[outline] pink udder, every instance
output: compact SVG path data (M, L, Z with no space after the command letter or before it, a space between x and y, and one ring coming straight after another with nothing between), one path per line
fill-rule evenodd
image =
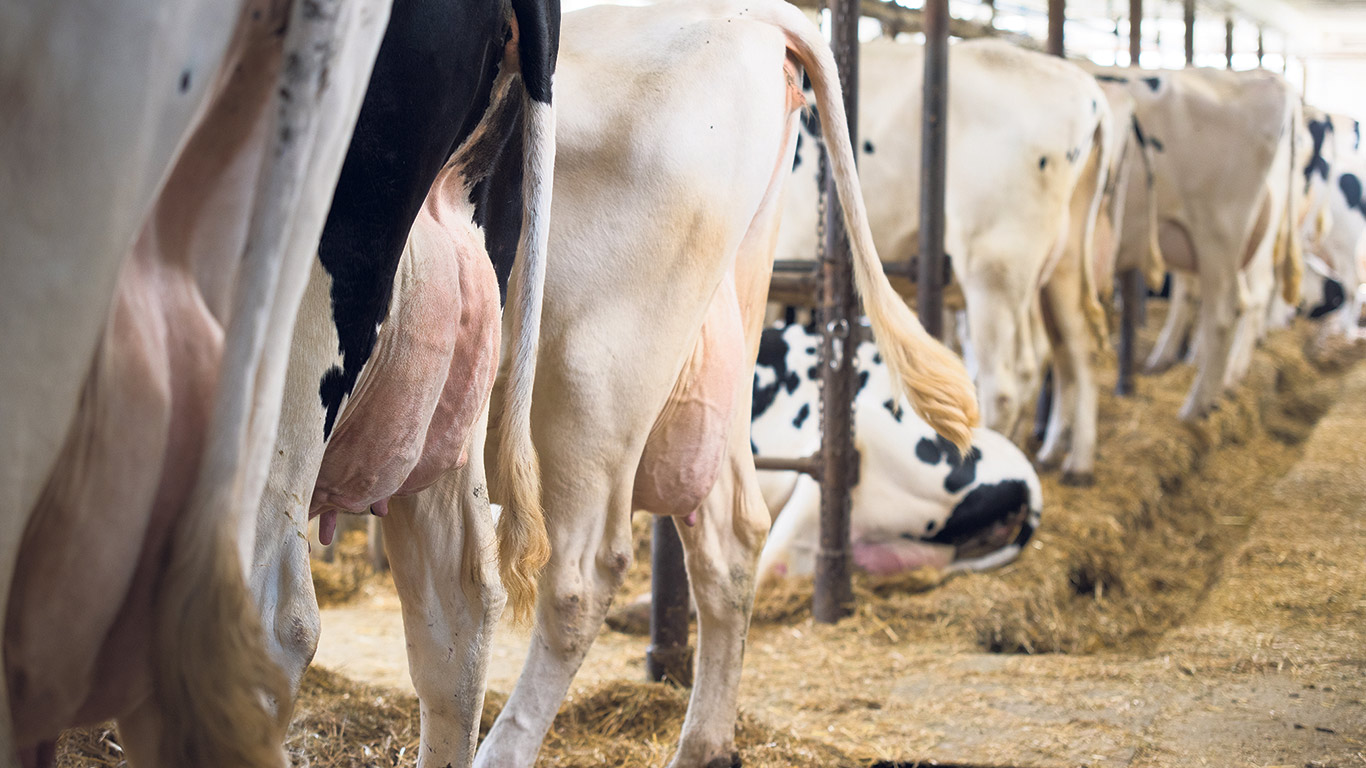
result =
M332 434L312 498L311 511L316 514L332 508L360 514L370 509L383 516L389 496L415 494L469 459L467 448L473 429L488 400L497 368L500 326L497 281L481 240L470 221L463 183L457 176L440 177L413 226L396 283L394 306L381 329L373 355Z
M697 509L718 479L724 457L745 350L742 324L733 280L727 277L714 296L696 343L649 437L638 466L633 493L634 508L683 518L686 525L695 525Z

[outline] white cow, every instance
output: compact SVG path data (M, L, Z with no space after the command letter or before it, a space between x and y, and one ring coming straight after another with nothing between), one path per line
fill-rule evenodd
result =
M1043 350L1035 350L1033 315L1041 310L1059 381L1054 419L1040 457L1045 464L1061 464L1067 480L1085 483L1093 476L1098 394L1090 357L1105 341L1105 321L1094 283L1091 251L1107 166L1122 138L1113 130L1104 95L1094 79L1069 62L995 41L971 41L950 46L945 247L966 300L968 328L985 426L1011 435L1038 391ZM860 47L860 165L875 242L885 260L905 261L918 250L922 46L879 39ZM793 172L797 178L785 198L778 251L781 258L810 259L816 253L817 188L813 133L807 123Z
M1250 361L1253 348L1264 327L1268 304L1278 278L1287 296L1298 295L1299 241L1295 234L1297 196L1291 193L1298 99L1283 78L1272 73L1193 69L1164 72L1101 68L1097 74L1127 85L1136 102L1136 113L1153 151L1159 242L1163 261L1174 271L1198 276L1200 301L1196 342L1200 351L1199 372L1179 415L1187 421L1204 417L1222 390L1234 385ZM1164 368L1177 361L1193 303L1175 294L1164 327L1147 365L1150 371Z
M0 687L0 766L51 764L53 740L64 727L116 717L127 756L134 765L283 766L283 723L268 701L282 693L280 675L266 654L258 619L243 579L277 419L289 340L304 281L388 11L388 2L143 2L97 3L0 3L0 89L8 98L0 128L0 267L7 293L0 309L0 392L0 616L4 616Z
M925 333L881 271L859 191L833 57L819 32L796 8L780 0L687 0L642 8L599 6L565 16L556 84L559 113L554 199L539 362L531 423L541 462L551 557L541 579L537 621L523 673L475 759L478 766L530 766L632 560L632 511L676 516L697 608L699 632L695 682L673 767L689 768L732 763L738 688L758 556L771 520L757 482L748 438L752 374L763 319L781 197L794 156L803 67L813 83L851 238L856 281L881 349L913 407L954 444L968 445L976 413L970 382L959 360Z
M859 453L858 483L851 489L851 540L854 565L872 573L892 573L927 566L948 571L989 569L1010 562L1019 555L1038 526L1042 509L1042 490L1036 472L1023 452L1001 434L982 428L975 429L968 459L931 429L894 394L886 365L871 342L858 344L859 385L854 404L855 446ZM761 456L806 456L820 449L819 390L816 373L821 336L811 327L794 324L764 329L755 370L751 438L754 454ZM793 472L761 471L758 477L774 522L759 562L759 580L813 572L819 529L820 485L811 477Z

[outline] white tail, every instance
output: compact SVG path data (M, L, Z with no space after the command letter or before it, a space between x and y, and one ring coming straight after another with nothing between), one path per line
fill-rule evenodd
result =
M497 522L500 572L516 622L528 621L535 604L538 573L549 559L549 545L541 503L538 461L531 435L530 417L542 313L555 153L555 115L553 105L526 97L524 101L523 216L517 256L510 280L507 311L513 312L511 362L505 388L499 433L498 462L499 494L504 509Z
M972 443L971 429L980 421L973 385L961 360L927 332L889 282L875 248L861 192L834 57L820 33L795 6L784 3L749 8L748 14L779 27L786 35L789 51L806 71L814 89L822 131L851 246L856 287L872 326L876 343L894 377L895 384L907 397L913 409L938 433L966 452Z

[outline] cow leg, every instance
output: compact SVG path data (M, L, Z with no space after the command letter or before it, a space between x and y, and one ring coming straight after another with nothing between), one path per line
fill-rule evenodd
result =
M248 583L260 611L268 650L287 676L292 697L297 694L302 677L315 652L320 632L320 618L311 576L309 541L317 526L308 520L310 495L326 449L322 439L323 410L318 405L318 380L333 360L335 344L313 344L312 339L325 338L330 326L330 285L319 261L314 259L292 336L292 359L288 367L282 405L283 418L258 511L251 566L247 571Z
M756 562L769 527L769 515L758 482L748 441L748 407L732 428L726 467L702 506L695 526L678 525L698 616L698 648L695 677L677 754L670 768L692 768L739 765L734 748L734 734L743 651L754 599Z
M774 522L760 556L758 570L758 582L761 587L771 581L789 575L808 574L813 572L819 522L820 486L813 478L803 475L798 478L792 494Z
M1029 278L1021 278L1020 282L1003 280L994 285L981 280L969 269L964 291L966 295L971 345L977 361L977 384L983 426L1011 436L1019 419L1022 402L1019 340L1023 335L1021 323L1028 320L1029 292L1012 290L1011 286L1030 285Z
M259 608L268 651L284 673L288 682L291 699L297 696L303 675L315 654L321 631L320 614L311 575L306 508L303 503L282 506L270 503L278 487L267 487L263 511L269 509L274 513L259 515L253 560L254 567L249 575L249 585ZM292 709L292 700L283 704L286 711Z
M1173 272L1172 276L1167 315L1155 346L1145 364L1145 373L1156 374L1168 370L1180 359L1182 346L1190 331L1195 309L1194 298L1190 289L1190 277L1183 274ZM1193 337L1190 342L1196 343Z
M1062 459L1063 483L1088 486L1093 480L1097 424L1098 390L1091 363L1092 339L1083 310L1078 304L1078 298L1083 296L1080 272L1071 261L1064 261L1041 292L1043 321L1054 351L1053 358L1056 381L1054 403L1044 444L1038 457L1046 467Z
M1361 302L1360 282L1362 278L1360 271L1361 260L1366 257L1366 235L1359 239L1354 251L1338 269L1345 296L1342 308L1338 312L1338 321L1343 334L1349 339L1357 339L1361 334L1360 328Z
M1245 377L1250 367L1254 351L1263 334L1265 317L1271 294L1276 288L1269 243L1266 243L1265 254L1258 254L1249 269L1239 274L1238 281L1240 298L1239 303L1240 314L1233 339L1228 366L1223 379L1223 389L1231 393Z
M632 560L631 509L632 477L615 477L607 471L586 470L571 460L555 461L556 456L580 456L578 447L565 446L563 452L541 447L547 530L551 544L551 557L540 579L536 624L523 670L506 704L480 748L474 764L480 768L522 768L533 765L542 742L577 671L600 630L609 606ZM568 436L581 435L586 428L553 430ZM390 548L391 567L399 567ZM634 466L634 462L622 459L621 466Z
M485 433L482 422L476 427L467 465L446 473L436 484L412 497L393 497L388 515L383 519L384 544L401 601L411 676L419 698L421 716L418 766L469 766L473 760L482 710L493 632L506 604L506 595L498 576L494 527L488 497L483 456Z
M1189 422L1200 419L1212 409L1220 392L1232 344L1234 327L1238 319L1238 307L1239 299L1235 273L1229 273L1216 268L1208 268L1200 274L1201 301L1197 331L1201 337L1201 350L1200 363L1196 377L1188 396L1180 411L1180 419ZM1213 249L1206 249L1203 253L1220 253Z

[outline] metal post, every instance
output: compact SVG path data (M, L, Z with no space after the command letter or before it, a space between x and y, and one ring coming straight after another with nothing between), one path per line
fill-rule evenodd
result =
M1234 19L1230 16L1226 17L1225 32L1225 43L1226 67L1229 71L1233 69L1234 48L1233 38L1234 28Z
M813 597L813 616L819 622L832 623L851 613L853 600L850 567L850 511L849 490L853 483L856 464L852 425L852 403L855 390L854 365L858 312L852 277L852 260L832 174L826 174L826 242L821 262L822 284L819 319L823 329L820 359L822 387L822 476L819 548L817 553ZM857 147L857 81L859 0L834 0L831 6L832 46L840 76L852 142Z
M1141 37L1143 6L1143 0L1130 0L1129 9L1129 40L1130 66L1135 67L1140 66L1141 50Z
M651 549L652 584L651 589L650 643L646 653L646 671L649 680L657 682L665 681L688 688L692 681L692 650L689 646L689 588L682 547L673 517L656 516L653 522Z
M1064 34L1066 11L1065 6L1066 0L1048 0L1048 25L1047 52L1052 55L1061 57L1065 55L1065 45Z
M946 133L948 86L948 15L947 0L925 0L923 14L925 40L920 195L919 268L917 287L918 312L921 323L932 336L943 340L943 318L944 210L947 148Z
M1136 356L1136 345L1137 329L1140 319L1141 303L1145 297L1142 274L1137 268L1121 272L1118 277L1121 306L1121 320L1116 393L1121 396L1131 395L1134 391L1134 363ZM1130 0L1130 54L1132 66L1137 66L1140 60L1142 32L1142 0Z
M1195 25L1195 0L1184 0L1184 30L1185 62L1187 67L1193 66L1195 58L1194 49Z
M1257 69L1263 69L1263 60L1265 55L1264 38L1264 30L1260 27L1258 28L1257 43Z
M1137 336L1137 328L1140 324L1141 303L1145 297L1145 288L1141 272L1135 269L1120 272L1118 290L1121 306L1121 317L1116 394L1120 396L1130 396L1135 392L1134 376Z

